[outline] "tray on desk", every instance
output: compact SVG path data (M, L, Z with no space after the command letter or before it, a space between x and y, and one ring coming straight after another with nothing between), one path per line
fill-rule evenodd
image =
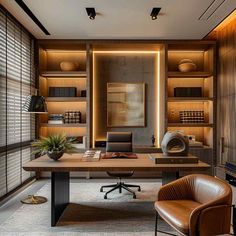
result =
M191 164L198 163L198 157L194 156L189 154L188 156L167 156L161 153L158 153L154 154L149 154L150 159L156 164Z

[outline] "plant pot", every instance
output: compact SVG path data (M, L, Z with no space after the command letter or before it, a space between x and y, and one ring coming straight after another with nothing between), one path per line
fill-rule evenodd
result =
M64 151L60 151L58 152L47 152L48 157L54 160L55 161L59 160L63 155L64 153Z

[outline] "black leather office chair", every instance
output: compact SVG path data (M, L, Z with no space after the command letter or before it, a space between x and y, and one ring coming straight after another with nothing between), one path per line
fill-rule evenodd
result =
M132 133L130 132L108 132L107 135L107 139L106 152L132 152ZM128 191L133 194L133 198L136 199L136 195L134 191L130 189L130 187L134 187L138 188L138 191L141 191L141 187L138 185L125 184L124 182L121 182L121 178L125 178L130 177L134 174L134 171L129 171L123 172L125 171L117 172L113 171L111 172L107 172L108 176L115 177L119 178L119 182L116 184L102 186L100 190L102 193L104 188L113 188L104 194L104 199L107 199L107 194L114 191L114 190L119 189L119 193L122 193L122 189L124 189ZM119 160L122 161L122 160L123 159Z

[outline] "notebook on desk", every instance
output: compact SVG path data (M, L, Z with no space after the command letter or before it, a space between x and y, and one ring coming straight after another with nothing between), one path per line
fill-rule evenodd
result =
M117 152L107 152L101 156L103 157L101 158L106 159L137 159L137 155L135 153L131 153Z

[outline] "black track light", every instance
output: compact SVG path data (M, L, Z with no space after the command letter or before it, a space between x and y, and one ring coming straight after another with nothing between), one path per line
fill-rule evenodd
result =
M157 19L157 15L158 15L161 9L162 8L153 8L151 14L150 15L152 19L152 20L156 20Z
M89 19L94 20L95 19L96 13L95 8L86 8L87 14L89 18Z

